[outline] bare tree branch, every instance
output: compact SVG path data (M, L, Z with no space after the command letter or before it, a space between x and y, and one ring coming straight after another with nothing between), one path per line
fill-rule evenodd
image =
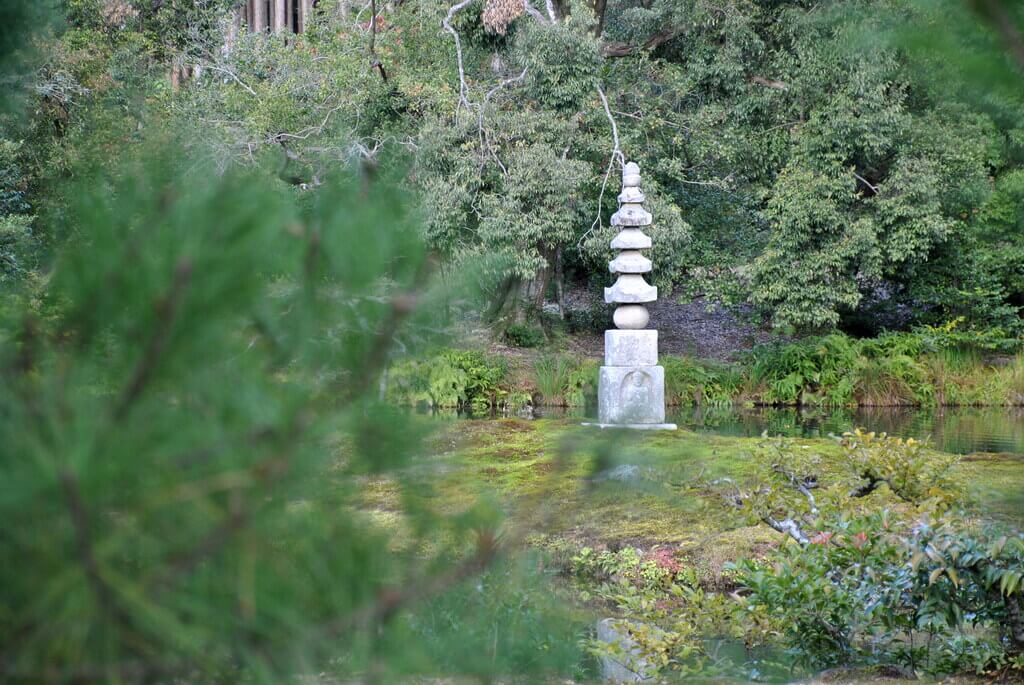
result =
M524 9L529 15L533 17L542 24L546 24L547 20L542 13L530 4L529 0L523 0L523 5Z
M555 6L553 0L545 0L548 16L552 24L557 23L558 18Z
M810 512L814 515L818 515L819 511L814 497L810 490L818 487L817 479L813 477L809 477L799 478L794 474L786 469L780 464L774 464L772 467L775 472L783 476L788 480L792 487L802 494L808 500Z
M651 50L672 39L678 36L681 31L677 29L665 29L652 35L640 45L620 42L608 43L602 46L602 54L607 57L622 57L631 55L646 50Z
M750 82L759 85L772 89L783 90L783 91L788 90L789 85L784 82L767 78L756 75L750 78Z
M254 97L259 97L255 91L255 90L242 81L234 72L226 68L208 62L204 62L201 66L225 74L230 77Z
M801 545L805 546L810 544L810 540L803 531L799 524L792 519L787 518L780 521L769 515L762 517L761 520L777 531L788 535Z
M862 176L856 172L852 172L854 177L862 182L870 189L873 194L877 194L879 189Z
M596 89L601 101L606 116L611 126L613 145L608 165L602 181L598 202L596 217L590 228L582 234L577 242L577 249L581 246L588 236L595 230L603 226L602 214L603 210L603 198L611 172L617 160L622 167L625 163L625 159L620 147L620 142L617 124L611 112L607 98L601 86L597 84Z
M506 79L502 81L487 92L482 103L478 106L478 129L481 146L486 148L502 171L504 175L508 175L507 169L501 161L496 152L490 144L490 140L485 131L483 123L485 111L491 97L500 90L514 83L522 81L525 77L529 68L525 66L521 73L517 76Z
M457 107L456 114L463 105L469 111L470 105L468 98L468 88L466 82L461 41L458 32L452 27L451 22L456 13L473 3L476 0L462 0L462 1L450 7L445 17L442 21L443 28L452 35L455 42L456 49L457 65L459 76L459 103Z

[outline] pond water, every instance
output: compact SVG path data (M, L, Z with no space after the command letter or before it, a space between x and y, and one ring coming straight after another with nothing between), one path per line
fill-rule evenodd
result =
M689 408L670 412L672 421L690 430L736 436L757 436L766 431L770 434L794 437L826 437L831 434L837 435L857 427L907 438L927 440L937 449L953 453L994 452L1024 454L1024 408L949 408L930 409L900 408L865 408L838 410L816 410L796 408Z
M831 434L838 435L857 427L907 438L926 440L936 449L954 453L990 452L1024 454L1024 408L956 408L950 407L929 409L884 407L849 409L776 408L770 407L743 408L739 407L693 407L689 408L669 408L667 419L688 430L740 437L755 437L765 433L793 437L826 437ZM559 417L569 415L590 416L590 412L542 408L537 411L538 416Z

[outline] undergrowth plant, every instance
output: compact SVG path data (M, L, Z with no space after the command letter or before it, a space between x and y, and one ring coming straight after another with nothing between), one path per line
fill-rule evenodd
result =
M386 396L390 402L401 405L412 405L423 404L432 408L455 408L479 412L505 406L510 394L503 384L507 374L507 362L502 358L489 356L480 351L472 350L443 349L427 357L401 360L390 368L386 380Z
M548 353L539 357L533 364L531 382L539 394L538 403L549 406L584 407L596 401L599 363L595 360L577 359L565 353Z
M91 175L74 185L70 216L79 234L63 246L37 307L4 308L0 326L0 511L6 529L0 540L0 672L7 683L285 683L323 673L328 680L403 683L416 674L473 673L482 679L507 676L566 677L578 662L578 624L555 615L537 591L535 566L507 564L499 509L474 495L453 515L436 509L415 459L423 453L424 425L380 400L380 375L392 355L431 341L447 295L431 277L430 262L401 193L377 179L330 180L303 202L271 176L207 168L172 148L145 151L128 169ZM504 372L477 353L443 352L448 375L430 378L450 397L488 397ZM358 496L365 476L386 479L395 489L396 514L406 524L401 536L365 511ZM492 643L511 647L487 653Z
M706 406L719 407L731 405L742 396L744 382L741 372L735 366L706 361L699 361L685 357L665 356L660 361L665 370L665 385L666 401L667 405L690 406Z
M817 669L831 666L885 665L913 673L945 674L968 670L986 674L1013 664L1024 647L1021 582L1024 578L1024 536L1015 531L999 531L997 526L981 527L962 511L963 493L949 474L956 457L933 453L917 441L858 431L840 438L840 468L825 471L822 460L782 440L769 440L758 460L764 473L748 490L734 483L719 483L725 501L744 512L750 522L763 522L784 536L782 545L765 559L745 560L730 567L737 576L741 609L781 628L782 639L805 667Z

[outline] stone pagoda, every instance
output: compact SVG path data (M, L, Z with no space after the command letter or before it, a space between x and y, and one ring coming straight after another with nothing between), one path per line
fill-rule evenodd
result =
M652 224L652 216L643 207L645 197L640 187L640 168L635 162L624 165L621 193L618 197L619 209L611 218L611 226L621 229L609 246L620 253L609 263L610 272L618 278L611 287L604 289L605 301L616 305L613 320L617 329L605 331L605 359L599 375L599 426L644 429L676 429L675 424L665 424L664 368L658 365L658 335L656 330L647 330L649 315L645 304L657 300L657 288L646 282L644 275L652 270L652 262L639 251L651 248L652 241L641 229Z

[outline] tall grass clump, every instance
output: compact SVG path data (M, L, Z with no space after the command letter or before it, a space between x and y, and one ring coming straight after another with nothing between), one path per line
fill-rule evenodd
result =
M923 343L915 336L892 334L873 339L859 341L859 355L851 371L855 398L859 406L903 406L932 404L935 393L925 367L918 360L923 350Z
M688 357L663 357L661 362L665 370L665 383L666 403L675 406L729 406L743 395L744 375L736 366L694 360Z
M481 411L504 406L509 393L503 385L508 371L507 361L502 358L489 356L478 350L443 349L423 358L404 359L391 367L385 381L385 395L389 402L400 405L424 405L431 408L461 409L475 411Z
M538 358L534 364L533 371L533 379L536 387L541 397L541 403L550 406L567 406L566 396L568 392L571 378L578 365L572 358L564 354L545 354Z
M1017 405L1024 405L1024 353L1018 353L1008 368L1009 381L1008 385L1009 395L1008 399L1010 404Z

